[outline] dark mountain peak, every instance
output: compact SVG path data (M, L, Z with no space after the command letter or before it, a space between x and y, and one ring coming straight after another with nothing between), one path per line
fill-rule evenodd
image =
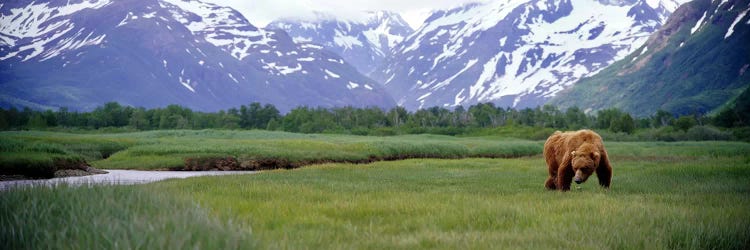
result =
M600 3L605 5L616 6L628 6L636 4L640 2L643 3L645 3L645 1L641 0L596 0Z
M375 27L382 25L386 25L394 28L403 29L400 33L410 33L414 31L403 18L400 14L390 11L380 10L382 11L371 11L367 12L368 19L367 24L368 26Z
M434 21L440 18L467 11L475 8L484 4L480 2L469 2L471 3L466 3L459 6L448 9L436 10L431 13L425 21L425 23L429 23Z

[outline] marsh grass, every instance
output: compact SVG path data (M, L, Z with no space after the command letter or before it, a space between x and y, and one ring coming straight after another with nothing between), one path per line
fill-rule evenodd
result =
M177 169L184 167L186 160L198 158L218 158L231 157L246 165L259 161L272 162L286 162L288 166L295 167L330 162L355 163L414 158L441 158L450 159L472 157L514 157L535 155L541 153L542 142L503 138L475 137L459 137L432 135L410 135L385 137L338 135L298 134L272 131L170 130L131 133L109 134L77 134L46 132L8 132L0 133L0 156L7 159L24 157L36 153L37 165L43 165L52 161L52 154L62 157L80 157L95 167L106 169ZM56 166L47 166L52 170Z

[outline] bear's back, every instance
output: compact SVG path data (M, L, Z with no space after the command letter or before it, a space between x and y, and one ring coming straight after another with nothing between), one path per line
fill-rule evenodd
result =
M546 145L551 143L563 148L564 148L564 151L569 151L573 150L579 146L584 143L591 143L597 145L602 144L602 140L600 136L595 132L587 129L583 129L583 130L563 132L558 131L552 134L548 139Z

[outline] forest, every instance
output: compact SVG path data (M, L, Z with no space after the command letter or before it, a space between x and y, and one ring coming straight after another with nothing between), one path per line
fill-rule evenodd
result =
M482 103L466 107L458 106L453 109L434 107L411 112L402 107L396 107L391 109L343 107L339 108L298 107L283 115L274 105L255 102L219 112L200 112L176 105L150 109L126 106L115 102L110 102L89 112L77 112L66 109L40 111L26 108L20 110L15 108L0 109L0 130L56 130L73 131L77 130L132 131L171 129L251 129L272 130L303 133L324 133L384 136L406 134L481 135L500 134L529 139L543 139L555 130L573 130L588 128L604 132L605 138L627 140L748 140L750 132L745 114L736 108L728 108L713 117L699 114L677 116L665 111L659 111L648 117L634 117L627 113L615 108L588 113L576 107L563 110L551 105L520 109L497 107L491 103Z

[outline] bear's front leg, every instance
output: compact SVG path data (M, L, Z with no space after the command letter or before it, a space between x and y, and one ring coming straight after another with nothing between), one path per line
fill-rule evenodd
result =
M573 168L567 167L562 167L558 170L557 177L557 181L556 185L558 189L562 191L566 191L570 190L570 186L573 178L575 174L572 169Z
M555 190L556 188L555 181L556 177L554 176L549 176L545 183L545 187L549 190Z

